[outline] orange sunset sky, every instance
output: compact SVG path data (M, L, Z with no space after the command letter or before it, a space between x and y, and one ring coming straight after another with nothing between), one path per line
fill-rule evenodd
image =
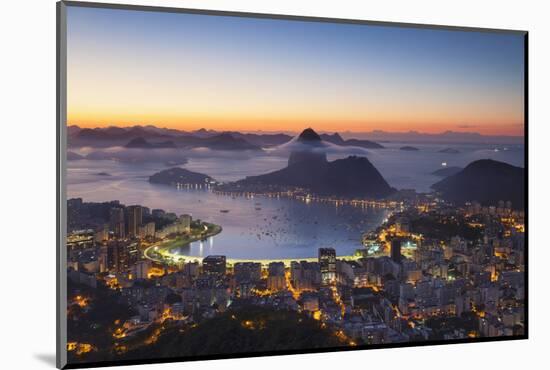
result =
M432 133L447 131L477 132L490 135L523 135L524 105L524 80L523 37L519 35L309 22L84 8L75 7L68 10L68 124L90 127L145 125L191 130L202 128L219 130L264 131L297 131L310 126L320 131L416 131Z

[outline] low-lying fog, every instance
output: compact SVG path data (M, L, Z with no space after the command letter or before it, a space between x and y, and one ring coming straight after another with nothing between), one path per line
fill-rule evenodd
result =
M367 149L351 146L340 146L324 141L312 146L293 139L285 144L257 151L244 150L224 151L201 148L186 149L178 148L138 148L114 147L98 149L89 147L73 148L68 150L73 153L69 158L77 158L81 160L69 160L69 169L78 167L81 171L93 174L104 172L113 175L118 172L125 173L124 168L131 166L131 172L147 176L168 167L179 166L211 176L220 181L235 181L248 176L266 173L285 167L291 151L310 150L326 154L329 161L353 155L367 157L381 173L391 186L398 188L411 188L420 191L429 191L431 185L441 179L431 174L435 170L448 166L464 167L473 161L488 158L518 166L524 167L523 145L466 144L454 144L384 143L385 149ZM418 151L407 151L399 149L405 145L414 146ZM69 182L76 173L69 171ZM452 152L440 152L451 148ZM96 181L92 175L88 180Z

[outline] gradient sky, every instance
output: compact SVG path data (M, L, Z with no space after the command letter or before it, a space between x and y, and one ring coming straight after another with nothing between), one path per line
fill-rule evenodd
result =
M68 6L68 123L88 127L146 124L189 130L203 127L220 130L298 131L307 126L323 131L368 131L372 130L438 132L449 130L511 135L523 135L524 89L523 39L521 35L340 24L88 8Z

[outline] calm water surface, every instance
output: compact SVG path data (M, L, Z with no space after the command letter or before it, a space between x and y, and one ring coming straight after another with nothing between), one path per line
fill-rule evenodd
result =
M222 233L204 242L197 242L181 249L183 254L198 256L221 254L234 258L300 258L316 256L318 247L335 247L338 255L351 254L360 246L361 233L377 228L388 215L388 211L380 209L343 206L313 202L308 204L296 200L284 198L270 198L258 196L252 198L217 195L205 190L181 190L168 186L149 184L148 176L166 167L159 163L129 164L111 161L78 160L68 162L68 198L81 197L86 201L100 201L119 200L126 205L139 204L152 208L159 208L179 214L188 213L194 217L218 224L224 227ZM489 158L523 167L523 146L412 144L421 150L412 152L399 150L405 143L384 143L386 149L368 151L367 156L392 186L398 188L412 188L418 191L429 191L430 186L441 179L429 174L443 165L463 167L474 160ZM204 156L190 159L184 168L210 175L220 181L234 181L248 176L269 172L286 166L287 158L274 156L242 156L237 159ZM443 148L456 148L460 154L438 153ZM329 155L329 161L339 157ZM102 171L111 176L99 176ZM226 214L219 210L230 210Z

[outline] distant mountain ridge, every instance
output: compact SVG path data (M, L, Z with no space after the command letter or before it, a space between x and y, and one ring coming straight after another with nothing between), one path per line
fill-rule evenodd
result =
M371 130L373 131L358 132L342 131L335 134L320 134L323 140L339 145L343 145L342 141L354 140L372 142L381 146L380 142L393 141L427 143L432 142L443 143L510 144L524 144L524 136L486 135L475 132L459 132L450 130L439 133L424 133L416 131L398 132L390 132L382 130ZM137 125L129 127L120 127L114 126L98 128L82 128L76 125L69 125L67 128L69 139L77 138L80 132L85 131L84 136L88 135L100 138L104 131L113 139L117 136L125 136L127 142L130 135L140 135L146 138L150 135L169 137L178 136L193 136L203 138L218 135L224 131L209 130L202 128L198 130L190 131L158 127L151 125ZM293 138L287 133L264 133L260 132L244 133L229 131L237 137L242 135L248 141L258 146L279 145ZM346 145L362 146L351 142Z
M337 145L344 146L355 146L370 149L380 149L384 148L384 146L376 142L368 140L354 139L350 139L344 140L340 134L335 133L333 134L321 134L320 136L323 140Z
M217 150L247 150L262 151L261 147L250 143L244 139L233 135L229 133L223 133L221 134L202 139L202 141L194 144L198 147L204 147Z
M146 140L142 137L138 137L129 141L125 146L127 148L142 148L146 149L163 148L174 148L175 146L174 142L169 140L157 143L151 143Z
M124 146L134 139L141 138L153 144L164 141L173 141L176 146L187 147L195 147L202 146L212 148L219 139L214 139L218 136L227 138L229 134L235 139L241 139L255 147L241 143L236 147L247 147L251 150L258 150L263 147L270 147L279 145L289 142L293 136L283 133L243 133L236 131L222 131L208 130L203 128L193 131L186 131L174 129L162 128L150 125L144 126L137 125L129 127L119 127L113 126L101 128L84 128L74 125L68 127L68 145L77 147L84 146L101 147ZM372 141L352 138L345 140L338 133L317 135L324 141L342 146L354 146L375 149L383 148L383 146Z
M339 133L345 137L367 138L379 142L393 141L404 142L429 143L446 143L450 144L457 143L480 144L524 144L524 136L490 135L485 135L475 132L466 132L446 131L439 133L424 133L416 131L398 132L391 132L380 130L374 130L360 133L345 131Z
M320 135L321 139L328 142L338 145L343 145L345 144L345 140L341 137L339 133L335 132L337 133L329 134L325 133Z
M103 147L123 146L129 148L171 148L175 147L190 148L194 148L203 147L216 150L262 150L259 145L253 144L241 137L228 133L216 133L212 135L194 135L191 133L170 129L162 129L151 126L136 126L125 128L113 127L89 129L81 129L76 126L69 126L69 146L78 147L82 146Z

